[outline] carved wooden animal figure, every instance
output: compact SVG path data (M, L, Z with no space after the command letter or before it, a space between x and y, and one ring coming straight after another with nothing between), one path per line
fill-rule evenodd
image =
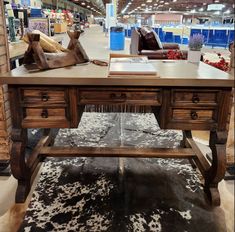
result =
M82 46L78 40L78 39L80 35L80 31L76 31L74 32L68 32L68 34L70 38L70 42L68 46L68 50L67 52L55 53L45 53L40 45L39 40L40 42L40 35L38 34L28 34L29 41L29 45L28 49L25 54L24 61L25 64L31 64L34 62L36 63L39 69L43 70L64 67L82 63L85 63L89 61L89 59L85 51Z

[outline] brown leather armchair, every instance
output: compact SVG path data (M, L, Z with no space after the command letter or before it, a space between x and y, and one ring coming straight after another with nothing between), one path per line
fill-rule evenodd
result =
M157 34L153 30L146 27L143 27L139 29L135 29L132 31L130 49L130 54L137 55L143 55L147 56L149 59L168 59L167 54L169 50L180 50L180 48L178 44L174 43L161 43L161 42ZM181 51L184 59L188 58L187 57L187 51Z

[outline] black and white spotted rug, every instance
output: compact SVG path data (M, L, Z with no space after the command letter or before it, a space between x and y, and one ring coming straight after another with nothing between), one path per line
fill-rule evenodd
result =
M205 199L200 180L200 175L191 166L187 160L170 159L110 158L48 158L44 164L40 178L22 224L19 231L32 232L50 231L77 232L101 232L105 231L116 232L142 232L146 231L163 232L205 232L209 231L218 232L226 231L224 216L220 208L210 208ZM177 147L182 137L181 133L174 131L160 130L153 114L118 114L84 113L83 117L78 129L66 129L60 130L54 145L83 146L123 146L146 147Z

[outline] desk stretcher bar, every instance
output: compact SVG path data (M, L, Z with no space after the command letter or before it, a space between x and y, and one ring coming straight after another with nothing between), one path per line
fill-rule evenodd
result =
M151 158L191 158L195 157L193 150L189 148L171 148L173 149L167 148L143 148L121 147L114 148L102 147L47 147L43 147L39 152L40 154L45 156L64 157L85 157L83 156L90 157L120 157Z

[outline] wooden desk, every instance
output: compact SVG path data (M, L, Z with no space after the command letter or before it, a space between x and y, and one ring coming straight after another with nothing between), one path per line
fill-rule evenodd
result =
M9 96L11 104L12 126L12 137L13 144L11 154L11 166L13 175L18 179L18 186L16 196L16 202L24 202L30 189L32 180L37 166L44 156L107 156L140 157L183 158L187 158L198 167L205 179L204 190L213 205L220 205L220 199L218 189L218 183L223 179L225 172L227 134L232 100L232 89L234 85L234 78L228 74L203 63L197 66L186 61L167 62L161 61L153 61L161 78L153 77L107 77L107 67L102 67L91 64L41 72L28 71L22 66L0 77L0 84L9 84ZM124 111L128 109L142 110L144 106L150 108L156 117L161 128L166 129L178 129L183 131L184 138L182 142L182 147L176 149L126 148L96 148L82 147L73 148L53 147L53 137L50 128L77 128L86 105L105 105L104 109L111 111ZM212 164L206 159L192 138L191 130L210 130L210 147L212 151L213 159ZM45 128L45 133L30 156L25 157L25 147L27 143L27 128Z

